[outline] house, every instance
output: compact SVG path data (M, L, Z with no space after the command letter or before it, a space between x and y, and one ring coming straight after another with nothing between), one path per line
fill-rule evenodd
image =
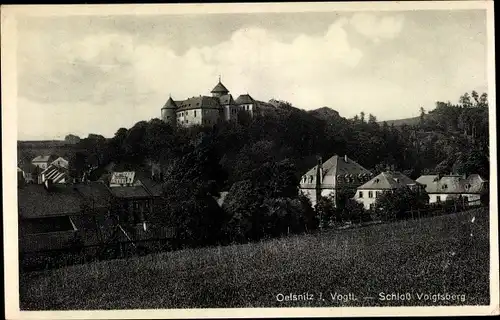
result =
M141 225L146 223L152 213L153 203L153 196L141 185L134 186L119 186L110 188L110 190L116 200L116 205L115 209L119 216L120 222L127 224Z
M472 174L468 176L462 175L423 175L416 180L425 186L425 190L429 195L429 203L436 203L443 202L450 199L455 199L461 197L466 204L471 205L477 205L481 204L481 196L488 193L488 181L477 174Z
M36 166L43 170L47 168L51 163L57 159L57 157L53 155L41 155L32 159L31 163Z
M51 184L50 180L46 180L44 184L30 184L18 189L19 240L19 249L21 253L68 249L77 245L80 234L79 229L74 218L81 215L83 200L81 196L71 187L67 185L55 185Z
M328 196L333 196L335 206L337 202L336 196L338 191L342 189L347 189L354 190L359 186L369 180L373 175L370 171L366 169L346 155L343 157L335 155L323 163L318 158L318 164L303 175L300 182L300 191L311 200L313 208L316 204L319 196L327 197Z
M53 184L50 179L41 184L24 185L18 189L19 241L20 254L35 254L43 252L83 248L87 250L117 245L121 246L129 244L135 247L138 242L150 241L164 241L172 238L174 234L173 229L165 226L140 224L130 223L126 218L130 211L115 211L117 204L131 204L127 199L135 200L144 198L151 199L145 191L138 191L136 187L117 187L112 189L100 182L90 182L70 184ZM138 209L132 205L132 209Z
M413 180L401 173L396 171L387 171L381 173L362 185L358 187L354 199L362 204L366 210L372 209L374 206L377 198L384 192L391 192L397 189L407 187L413 190L424 192L424 186L416 181Z
M41 170L36 166L30 163L25 163L27 164L21 164L18 168L18 175L20 169L24 180L25 183L38 183L38 177Z
M68 169L69 165L69 161L61 157L59 157L50 164L53 165L63 168Z
M58 166L58 165L51 163L46 169L41 172L40 177L40 183L44 183L46 180L50 179L54 183L67 183L69 180L69 173L67 168Z

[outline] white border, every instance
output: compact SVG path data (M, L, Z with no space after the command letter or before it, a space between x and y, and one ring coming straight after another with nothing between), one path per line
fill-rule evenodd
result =
M425 316L436 315L484 315L499 314L498 241L498 234L496 138L496 117L494 29L493 1L427 1L423 2L403 1L404 2L320 3L269 3L247 4L191 4L175 5L141 4L114 5L2 6L1 11L2 115L2 148L4 242L4 275L7 319L121 319L148 318L152 319L165 318L214 318L309 317L415 315ZM16 167L17 116L16 107L17 91L16 82L16 16L23 15L39 16L96 15L120 15L139 14L143 15L172 14L241 13L274 12L372 11L425 10L451 10L482 9L487 10L488 62L488 90L490 110L490 196L491 200L490 229L490 306L470 307L360 307L338 308L253 308L231 309L177 309L94 311L19 311L19 298L17 244L17 220Z

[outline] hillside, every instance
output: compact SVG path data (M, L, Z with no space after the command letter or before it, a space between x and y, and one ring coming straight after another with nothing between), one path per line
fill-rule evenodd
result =
M378 225L355 229L296 236L243 245L184 250L121 260L108 261L20 275L21 310L166 308L190 308L265 307L302 307L375 306L472 305L489 304L489 210L482 208L456 214ZM452 293L463 295L464 301L420 300L416 294ZM410 301L382 301L378 299L381 292L387 293L396 292L412 294ZM314 300L304 301L278 302L277 295L312 293ZM330 294L345 295L352 293L357 300L332 300ZM318 299L321 292L325 301Z

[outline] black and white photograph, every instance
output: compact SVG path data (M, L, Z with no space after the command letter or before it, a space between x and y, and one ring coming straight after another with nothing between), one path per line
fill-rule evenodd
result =
M2 149L6 319L218 318L226 317L386 315L499 314L496 118L493 10L492 1L306 3L2 6Z

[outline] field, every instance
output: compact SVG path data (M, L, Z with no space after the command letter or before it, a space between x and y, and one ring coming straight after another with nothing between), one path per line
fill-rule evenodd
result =
M244 245L185 250L128 259L101 262L64 268L57 270L20 274L21 310L32 310L175 308L286 307L384 306L463 305L489 304L489 209L482 208L455 214L341 231L331 230L311 235L301 235ZM380 294L398 293L405 295L397 300L380 300ZM452 297L466 299L452 301ZM286 301L285 296L297 301Z

